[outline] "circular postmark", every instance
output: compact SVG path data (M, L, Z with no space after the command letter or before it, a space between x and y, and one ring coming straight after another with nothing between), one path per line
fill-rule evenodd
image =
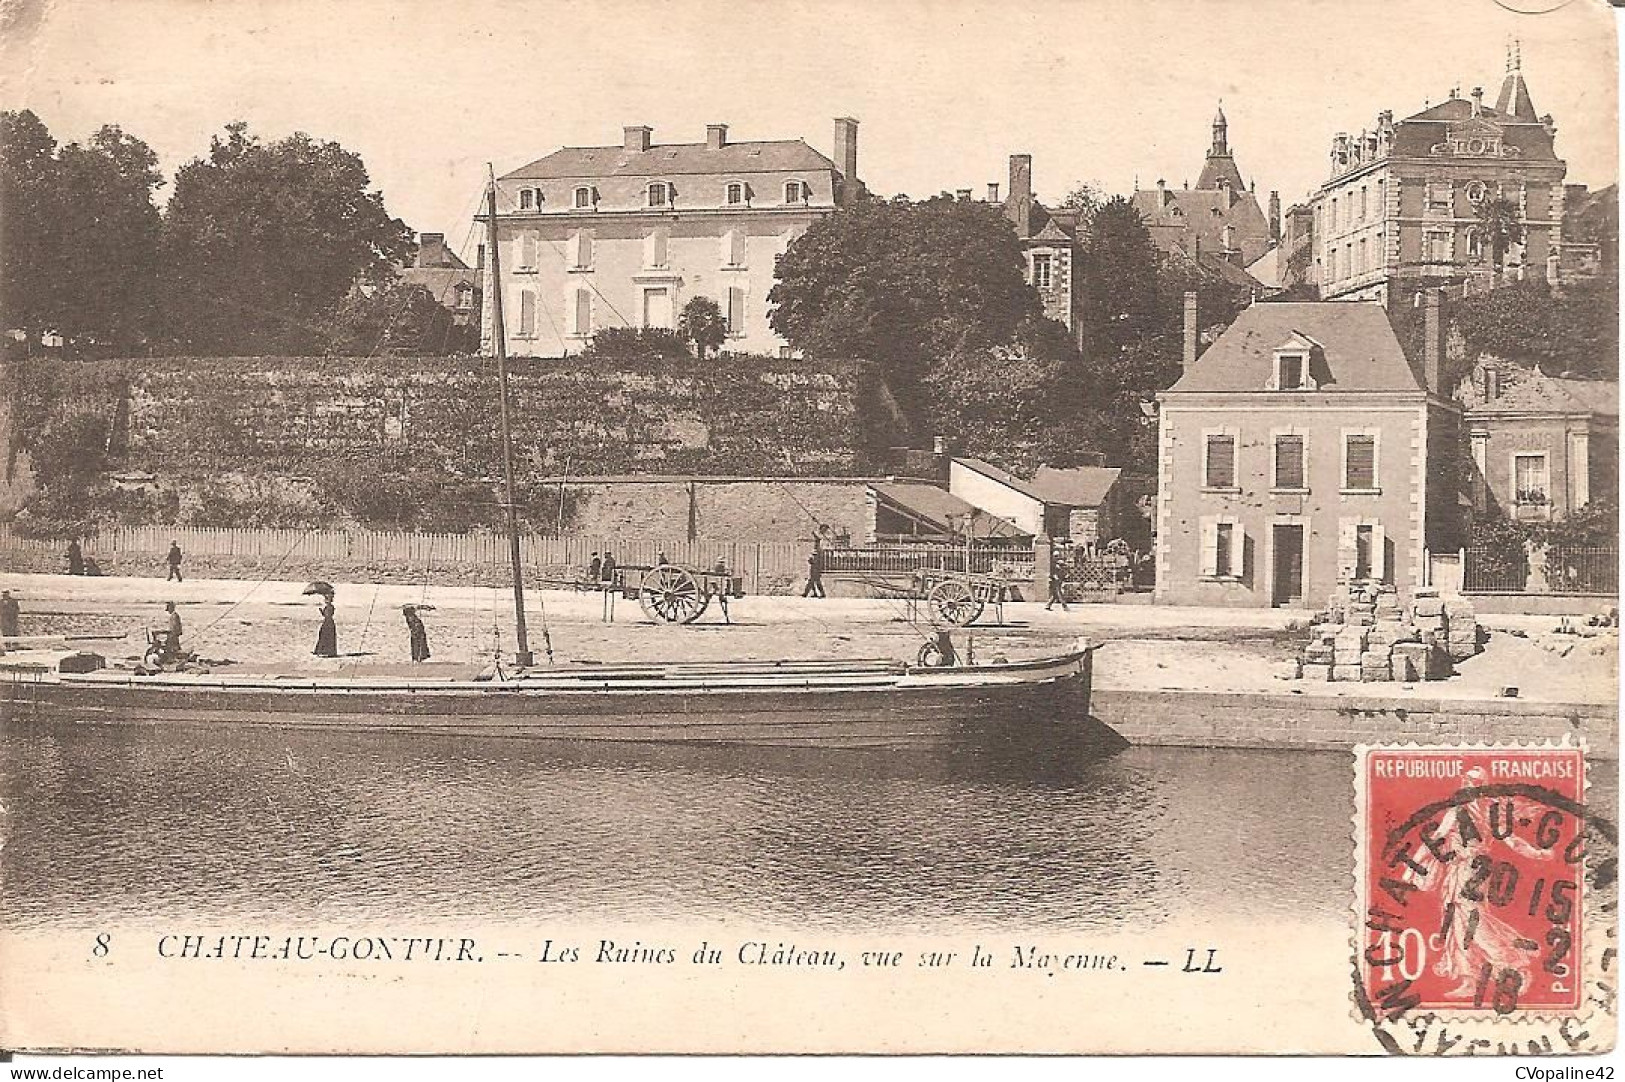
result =
M1423 1055L1582 1052L1609 1046L1613 1035L1617 895L1617 835L1614 825L1584 804L1582 752L1574 748L1413 748L1368 750L1361 763L1357 923L1353 956L1354 1003L1381 1046L1390 1053Z

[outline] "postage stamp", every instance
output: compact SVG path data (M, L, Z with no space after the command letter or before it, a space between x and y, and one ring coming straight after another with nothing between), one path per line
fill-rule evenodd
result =
M1361 748L1361 859L1357 870L1363 919L1359 960L1361 988L1367 1000L1391 1014L1397 1008L1466 1014L1565 1013L1582 1005L1581 962L1584 956L1585 851L1584 759L1578 747L1404 747Z

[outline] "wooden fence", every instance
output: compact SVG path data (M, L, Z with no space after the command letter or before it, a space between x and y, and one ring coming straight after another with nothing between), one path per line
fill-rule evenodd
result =
M289 579L331 568L371 568L430 573L436 568L474 569L494 581L507 580L509 555L507 536L493 533L450 534L357 530L348 531L235 528L128 527L101 531L80 540L86 557L106 566L110 573L143 563L160 570L172 540L181 546L188 565L229 561L255 564L262 574L283 566ZM748 593L782 592L806 574L809 545L804 542L752 542L521 536L521 561L539 577L569 578L584 573L592 554L611 551L621 565L653 564L662 552L672 563L709 568L720 558L734 574L742 575ZM22 538L0 523L0 570L6 569L5 552L55 556L55 568L62 567L67 540Z

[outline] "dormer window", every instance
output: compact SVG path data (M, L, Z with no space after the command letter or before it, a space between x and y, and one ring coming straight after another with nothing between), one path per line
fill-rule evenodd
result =
M523 211L535 209L537 202L537 194L536 189L519 189L519 209Z
M650 208L661 208L670 206L673 201L673 195L672 186L667 182L657 181L647 185L647 203Z
M1272 369L1267 387L1271 390L1290 391L1317 390L1318 386L1312 372L1312 362L1314 353L1319 347L1315 341L1295 332L1289 339L1274 349Z
M809 185L799 180L792 180L785 183L784 194L784 200L786 204L794 204L810 202L811 190Z
M748 205L749 198L747 186L741 182L729 182L725 188L725 204L731 206L739 206Z
M590 209L594 207L595 203L594 190L589 186L579 186L574 189L573 196L573 209Z

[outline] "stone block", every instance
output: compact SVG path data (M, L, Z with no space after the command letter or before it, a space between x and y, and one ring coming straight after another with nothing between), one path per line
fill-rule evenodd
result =
M1325 664L1306 664L1301 667L1301 679L1308 682L1329 682L1332 678L1333 666Z
M1393 679L1406 682L1425 680L1427 676L1431 647L1418 642L1397 644L1392 652Z
M1368 612L1354 612L1350 614L1349 623L1354 625L1363 626L1370 626L1375 624L1375 617L1374 613Z
M1417 617L1438 617L1444 615L1444 602L1435 596L1431 598L1418 598L1414 606L1414 611Z
M1301 674L1301 668L1299 662L1296 659L1272 664L1272 675L1278 680L1297 680Z
M1323 664L1327 665L1335 663L1335 650L1327 644L1316 644L1306 648L1302 655L1302 660L1307 664Z
M1463 599L1457 598L1451 598L1444 601L1444 611L1447 616L1453 619L1457 617L1473 617L1475 612L1471 604Z
M1390 662L1390 652L1386 649L1377 650L1373 648L1362 655L1360 663L1364 666L1387 666Z
M1362 666L1358 664L1349 665L1339 664L1334 666L1331 671L1331 679L1335 682L1359 682L1362 677Z
M1360 678L1361 682L1386 682L1392 679L1391 664L1385 663L1381 665L1362 665Z

